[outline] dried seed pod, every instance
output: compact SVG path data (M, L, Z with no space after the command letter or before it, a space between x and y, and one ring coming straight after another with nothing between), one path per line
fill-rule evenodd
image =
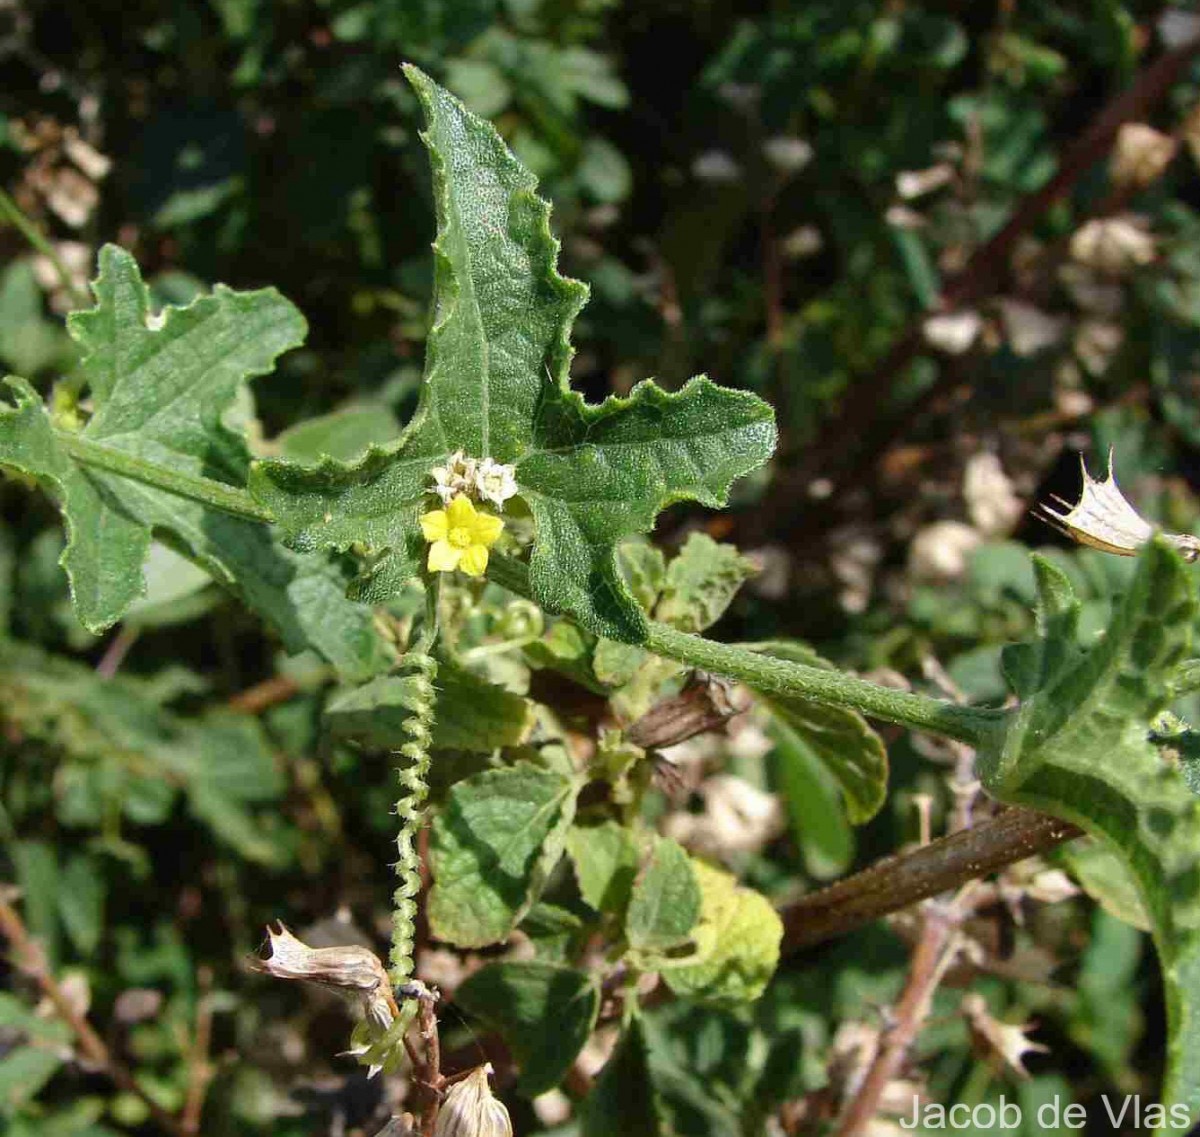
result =
M1083 484L1080 500L1074 505L1056 496L1054 500L1065 512L1043 503L1038 507L1038 516L1080 544L1118 555L1132 556L1159 531L1142 517L1123 496L1115 480L1112 451L1110 449L1108 474L1104 482L1092 479L1081 457ZM1163 537L1172 544L1187 562L1195 562L1200 555L1200 539L1190 534L1162 533Z
M386 970L377 956L366 948L354 945L311 949L280 923L268 928L271 954L266 957L251 957L249 964L253 969L281 979L309 982L338 993L360 1009L363 1018L351 1035L351 1047L347 1052L369 1068L369 1077L382 1070L393 1071L404 1061L403 1036L416 1010L416 999L407 999L403 1010L398 1006Z
M464 1078L450 1087L439 1112L435 1129L435 1137L513 1137L512 1123L507 1108L491 1091L489 1079L493 1067L488 1063L473 1070Z
M264 958L252 957L249 962L253 969L282 979L307 981L334 991L360 1005L366 1017L377 1018L385 1028L395 1016L396 1006L386 971L378 957L360 944L312 949L292 934L280 921L268 930L270 955Z

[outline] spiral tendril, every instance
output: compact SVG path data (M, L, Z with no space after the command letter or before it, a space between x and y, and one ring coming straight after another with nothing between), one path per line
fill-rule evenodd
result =
M400 825L396 840L398 856L395 866L398 884L393 897L393 927L389 977L396 988L412 979L417 898L421 887L421 868L416 839L423 821L425 801L428 793L427 775L430 762L429 750L434 713L434 681L437 671L437 662L425 650L409 650L405 660L408 675L404 677L407 689L403 702L410 713L401 728L407 738L396 753L403 763L396 768L402 793L394 806Z

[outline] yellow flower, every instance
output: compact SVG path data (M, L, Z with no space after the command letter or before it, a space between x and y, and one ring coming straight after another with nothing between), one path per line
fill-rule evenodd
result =
M431 572L447 572L460 569L469 576L478 577L485 572L489 557L489 549L497 540L503 528L503 521L494 515L478 512L468 498L460 495L454 498L444 510L434 510L421 516L420 522L424 536L430 543L427 565Z

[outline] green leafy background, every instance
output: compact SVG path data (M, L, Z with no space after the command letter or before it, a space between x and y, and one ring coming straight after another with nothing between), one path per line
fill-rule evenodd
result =
M774 964L772 909L918 839L923 798L937 833L951 812L952 753L854 714L733 691L754 706L746 728L647 756L624 730L689 676L640 648L647 618L820 667L820 661L989 706L1019 691L1026 707L980 769L996 797L1062 809L1117 844L1069 845L1051 857L1085 892L1051 905L1020 881L1010 906L987 910L977 962L939 990L915 1062L931 1100L1020 1103L1027 1121L1058 1093L1106 1133L1101 1095L1158 1098L1173 1025L1174 1089L1189 1093L1195 808L1185 783L1197 693L1167 683L1194 621L1187 571L1157 551L1140 564L1067 548L1025 512L1033 500L1076 492L1079 447L1097 474L1112 444L1122 485L1144 513L1177 532L1196 526L1197 223L1190 149L1120 207L1145 219L1154 257L1117 274L1082 273L1070 237L1110 199L1112 171L1091 162L972 303L981 331L961 354L925 338L905 367L878 372L879 361L1117 92L1165 49L1155 4L972 6L837 3L635 5L621 0L142 4L104 22L86 4L33 1L12 27L0 111L0 180L32 220L64 249L76 301L10 226L0 229L0 366L10 374L0 405L0 563L0 878L23 889L21 911L59 973L88 980L91 1019L167 1109L183 1107L198 1016L213 1013L216 1068L201 1131L218 1135L378 1133L390 1108L341 1051L349 1024L339 1008L244 973L267 920L281 917L312 941L383 944L394 834L390 747L408 692L388 671L423 602L411 585L427 469L459 445L516 461L531 511L510 516L513 538L541 537L531 574L544 614L492 585L448 590L434 759L427 973L447 990L445 1051L464 1067L490 1057L519 1132L760 1134L797 1100L827 1101L839 1026L873 1027L901 988L909 956L903 930L876 925ZM0 996L0 1127L22 1137L153 1133L143 1105L79 1066L11 968ZM242 489L252 465L255 493L285 521L283 536L80 461L78 440ZM1002 1069L968 1036L962 983L1006 1023L1038 1022L1028 1081ZM999 459L1021 508L990 523L966 474L980 455ZM721 824L730 775L779 806L765 833ZM605 1000L630 966L657 990L625 1030ZM1146 120L1178 132L1200 89L1187 67ZM493 196L455 196L467 161L497 164ZM497 130L480 130L430 82L406 83L399 61L410 60ZM1049 318L1039 347L1022 342L1012 299ZM672 760L699 777L682 799L661 777ZM533 1096L565 1085L572 1107L565 1121ZM903 176L933 168L941 184L906 197ZM667 458L645 448L646 431L678 430ZM502 140L555 205L550 222ZM66 128L113 162L104 177Z

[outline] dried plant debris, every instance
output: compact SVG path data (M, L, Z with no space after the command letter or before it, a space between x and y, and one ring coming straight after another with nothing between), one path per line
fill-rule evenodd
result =
M375 954L360 945L312 948L297 938L280 922L268 929L270 954L264 957L251 957L247 962L252 969L280 979L308 982L339 994L359 1010L361 1020L352 1035L347 1053L368 1067L369 1077L381 1071L393 1072L404 1059L403 1036L413 1016L415 1002L407 1000L403 1009L398 1005L383 964ZM402 996L411 993L401 988Z
M1113 467L1113 455L1110 449L1108 475L1102 482L1092 478L1081 457L1083 487L1079 501L1074 506L1056 495L1053 500L1062 510L1042 502L1036 514L1076 542L1102 551L1125 556L1134 556L1159 530L1143 518L1125 498L1116 482ZM1190 563L1200 557L1200 539L1190 534L1160 533Z

